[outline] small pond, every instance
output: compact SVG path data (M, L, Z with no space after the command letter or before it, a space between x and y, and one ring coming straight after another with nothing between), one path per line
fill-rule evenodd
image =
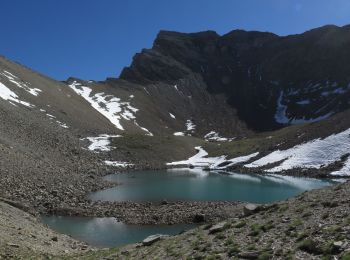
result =
M44 216L42 218L42 222L58 232L69 235L78 240L83 241L95 247L116 247L132 243L139 242L150 235L157 234L161 234L174 235L197 226L192 224L161 225L129 225L119 222L114 218L99 218L77 217Z

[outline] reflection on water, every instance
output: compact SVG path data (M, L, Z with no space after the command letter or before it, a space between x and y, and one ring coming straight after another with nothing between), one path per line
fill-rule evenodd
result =
M260 203L267 203L286 199L294 196L306 190L314 189L324 187L335 183L330 180L325 180L274 175L272 174L266 175L248 174L208 172L198 169L171 169L173 170L155 171L143 171L124 174L115 174L107 176L106 180L112 181L121 184L116 187L96 192L90 195L90 199L94 200L111 201L158 201L164 199L171 201L178 200L195 200L218 201L240 201Z
M189 229L195 227L195 225L186 224L166 225L129 225L119 222L114 218L98 218L76 217L45 216L41 218L43 222L53 229L61 233L69 235L78 240L83 241L93 246L102 247L115 247L131 243L139 242L148 236L154 234L162 234L173 235Z

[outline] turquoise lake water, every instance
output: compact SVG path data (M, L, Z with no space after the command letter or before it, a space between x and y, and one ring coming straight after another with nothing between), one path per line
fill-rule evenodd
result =
M334 182L330 180L325 180L273 175L239 174L235 173L227 174L223 174L211 172L206 172L199 169L190 170L184 169L172 169L174 170L154 171L143 171L124 174L125 173L110 175L104 178L109 181L119 183L116 187L96 192L90 195L90 199L94 200L109 201L159 201L165 199L170 201L183 200L224 201L239 201L259 203L265 203L284 200L297 195L305 191L332 185Z
M104 178L109 181L114 182L119 186L90 194L90 199L106 201L160 201L165 199L169 201L184 200L230 201L238 201L260 203L268 203L288 199L305 191L332 185L335 181L272 175L240 174L234 173L226 174L211 172L206 172L199 169L175 169L164 171L144 171L109 175ZM61 233L68 234L77 239L99 247L114 247L141 241L148 236L154 234L165 234L172 235L195 226L182 224L174 225L126 225L113 218L90 218L68 217L51 216L41 218L47 225Z

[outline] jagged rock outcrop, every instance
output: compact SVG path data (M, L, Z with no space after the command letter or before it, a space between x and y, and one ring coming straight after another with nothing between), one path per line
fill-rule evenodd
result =
M318 121L338 112L349 108L350 78L350 67L346 64L350 57L350 26L339 27L331 25L308 31L302 34L283 37L278 36L272 33L236 30L221 36L211 31L190 34L165 31L159 33L151 49L145 49L134 57L133 63L122 71L120 78L147 85L157 82L173 83L197 75L204 81L206 89L211 93L224 93L229 104L237 110L240 119L256 130L268 130L277 128L287 124L294 124L312 121Z

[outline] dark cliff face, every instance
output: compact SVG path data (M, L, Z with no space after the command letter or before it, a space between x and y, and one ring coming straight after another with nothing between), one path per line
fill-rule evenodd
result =
M271 130L287 124L301 123L307 121L317 121L349 107L350 79L350 27L325 26L301 34L282 37L270 33L235 30L222 36L210 31L190 34L162 31L158 35L151 49L144 50L135 56L131 66L124 69L120 76L123 79L143 84L158 82L172 83L195 74L201 77L205 83L207 91L211 93L224 93L228 103L237 109L238 116L252 128L256 130Z

